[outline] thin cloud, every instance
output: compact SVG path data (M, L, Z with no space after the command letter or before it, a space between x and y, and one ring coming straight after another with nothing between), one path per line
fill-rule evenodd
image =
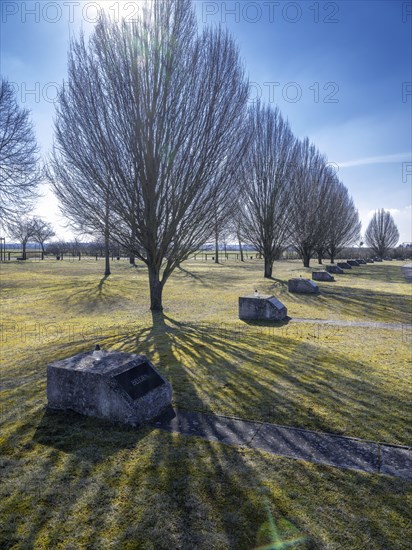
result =
M345 168L357 166L376 164L390 163L399 162L404 162L411 161L411 153L396 153L398 154L384 155L372 157L368 157L344 162L337 163L340 168Z

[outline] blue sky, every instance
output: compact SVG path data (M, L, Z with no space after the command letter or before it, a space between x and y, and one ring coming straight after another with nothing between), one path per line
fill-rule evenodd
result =
M195 1L199 24L227 26L238 43L251 84L251 101L257 97L280 108L298 137L308 136L328 158L351 193L360 212L364 230L374 210L381 208L390 209L401 232L400 242L411 242L412 190L412 59L412 1L354 1L318 2L310 0L295 2L277 0L235 1ZM56 88L65 78L69 37L77 35L82 27L90 33L99 7L103 7L113 16L131 17L140 5L129 1L104 0L99 2L84 0L59 2L3 0L1 4L1 61L0 72L15 84L21 104L31 109L38 141L44 154L50 149L53 136L52 125ZM36 212L57 225L59 237L68 236L54 196L45 189Z

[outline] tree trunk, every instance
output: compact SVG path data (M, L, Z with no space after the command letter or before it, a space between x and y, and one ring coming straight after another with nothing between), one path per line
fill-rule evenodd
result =
M322 260L322 254L318 253L318 264L322 264L323 263Z
M163 286L160 280L160 275L156 268L152 266L148 266L149 279L150 291L150 309L153 311L163 311L162 302L162 296Z
M309 253L305 252L302 254L302 258L304 266L304 267L309 268L310 266L310 261L311 257Z
M104 245L105 265L105 269L104 276L106 277L111 274L110 267L110 244L109 239L110 241L109 221L110 209L109 199L110 198L106 197L105 206L105 217L104 240Z
M219 262L219 244L218 240L219 236L217 229L215 232L215 263L218 264Z
M132 247L134 247L136 234L136 230L134 226L132 228L131 239L131 243ZM132 254L130 254L129 259L129 261L131 265L135 265L135 256Z
M26 260L26 242L23 241L22 244L22 256L23 260Z
M242 245L241 242L240 237L241 236L237 235L239 245L240 257L241 262L244 262L244 258Z
M334 264L332 263L334 263L334 259L335 259L333 254L332 253L330 259L330 263Z
M272 277L273 265L273 260L269 257L265 256L264 261L264 277L266 278L270 278Z
M105 270L104 275L108 277L111 273L110 268L110 254L109 239L108 232L106 232L105 239Z

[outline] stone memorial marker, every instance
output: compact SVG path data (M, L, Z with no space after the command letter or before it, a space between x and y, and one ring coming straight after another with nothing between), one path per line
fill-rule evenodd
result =
M352 267L349 263L345 262L339 262L338 261L337 266L343 269L352 269Z
M356 260L348 260L347 263L351 266L358 266L360 265L358 261Z
M135 426L157 417L172 402L172 386L155 368L145 356L118 352L102 351L93 351L79 354L69 358L52 363L47 368L47 391L48 405L49 409L70 410L86 415L120 422Z
M366 265L367 262L363 259L358 259L360 260L357 260L360 265Z
M296 293L311 294L315 294L319 293L319 288L313 281L309 279L299 278L293 278L288 281L288 291L291 292Z
M374 263L374 260L371 258L369 258L365 261L368 263Z
M332 264L330 265L326 265L325 268L327 272L331 273L340 274L344 274L344 270L338 266L336 265L332 265Z
M334 277L327 271L316 271L312 272L312 279L318 281L332 282L335 281Z
M253 320L276 321L284 320L287 316L287 308L275 297L271 295L259 295L254 294L240 297L239 298L239 319L244 320Z

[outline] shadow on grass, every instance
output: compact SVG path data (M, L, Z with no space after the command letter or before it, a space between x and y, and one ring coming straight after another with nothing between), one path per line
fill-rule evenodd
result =
M337 287L331 287L324 285L321 289L322 294L328 301L329 306L335 311L348 315L356 314L359 321L363 318L377 321L405 323L412 323L412 318L411 299L404 295L381 291L373 291L352 287L347 288Z
M120 449L125 448L131 448L138 444L140 440L147 436L152 429L146 426L136 428L95 418L90 418L71 411L58 411L46 409L39 423L33 436L33 441L57 449L62 452L77 455L83 459L89 458L94 462L103 460Z
M82 282L80 287L74 287L72 293L64 295L64 304L66 308L69 308L72 315L76 315L80 314L85 315L96 313L100 313L105 314L114 308L128 307L130 304L130 299L127 299L124 293L115 285L109 283L110 276L103 276L97 285L96 282Z
M283 280L272 276L268 279L265 280L269 281L273 281L274 282L270 287L271 291L277 292L281 291L284 292L288 292L288 284L287 280Z
M104 275L100 281L98 285L98 291L99 295L102 295L103 291L103 289L105 282L109 277L111 275Z
M162 313L153 315L153 325L137 330L135 334L122 337L115 343L120 350L148 355L173 385L173 400L179 407L211 414L220 414L329 432L392 441L391 429L395 430L398 443L405 443L406 429L401 420L407 403L405 395L394 394L392 387L379 372L372 370L365 372L365 364L350 359L345 355L319 345L321 340L332 341L341 329L334 326L312 326L302 340L296 338L307 329L287 322L272 324L254 322L225 325L181 323Z
M276 329L286 326L294 319L286 315L285 319L278 321L253 320L242 320L241 322L250 327L265 327L271 330L276 331Z
M402 265L391 265L386 263L384 264L371 264L354 267L350 272L356 277L367 278L367 280L385 283L406 283L402 271Z
M8 540L17 544L22 538L17 526L28 520L24 542L27 547L34 546L47 531L47 545L56 547L63 542L101 549L108 546L139 548L149 543L160 549L181 548L225 548L248 549L271 541L267 532L259 533L260 527L267 522L267 512L258 473L235 448L166 433L147 427L135 429L72 413L46 411L41 417L31 441L25 450L42 447L40 463L33 463L23 474L20 489L9 496L5 512L10 514L11 522L7 526ZM153 326L140 331L132 341L123 342L128 351L140 351L142 339L172 354L177 353L176 343L183 347L179 334L188 327L162 314L153 314ZM172 383L178 382L191 394L197 394L193 379L182 364L180 370L169 371ZM282 513L268 505L274 520L286 523L279 531L280 536L289 537L293 520L286 512ZM18 515L22 492L27 501L36 502L25 519L13 517ZM197 406L205 411L213 411L198 395ZM310 543L298 548L315 548ZM191 343L187 342L185 348L188 354ZM111 528L110 534L104 532L109 524ZM299 533L299 529L293 525L292 532ZM19 461L25 455L19 452Z
M199 282L205 286L209 286L205 283L205 277L203 277L193 272L183 268L184 267L179 266L178 269L183 275L193 279L194 280L198 282Z
M389 548L404 535L396 530L402 519L402 503L397 497L406 491L404 482L331 469L193 438L146 428L137 430L74 414L39 413L38 425L33 434L33 419L21 429L20 439L23 443L9 448L1 460L8 472L1 507L4 536L10 546L22 544L29 548L41 544L51 548L62 546L97 548L180 548L249 550L275 541L270 536L270 522L272 517L284 542L307 535L306 542L289 546L295 548L319 548L333 543L340 547L367 547L375 543ZM340 421L362 422L379 400L386 399L393 408L393 395L372 376L365 376L364 366L341 356L325 353L328 363L319 361L319 350L309 343L292 341L276 332L269 335L259 331L268 328L252 326L251 332L233 333L233 328L182 323L164 314L154 314L152 325L120 338L120 348L125 351L157 355L160 361L154 361L173 384L175 399L179 406L211 413L236 411L247 417L259 417L281 423L299 423L334 432L330 417L313 406L313 393L319 403L334 411ZM383 505L392 512L390 525L377 512ZM355 526L354 510L360 510L360 524Z
M398 294L380 290L371 290L350 285L350 281L357 278L351 274L335 275L336 280L334 286L327 282L317 282L321 292L316 295L300 294L288 292L286 283L282 284L278 281L271 287L269 291L290 307L291 304L301 305L309 305L316 310L328 310L329 314L333 313L334 317L345 316L354 317L357 321L366 320L393 323L412 323L412 297L404 294ZM335 285L337 282L341 282L342 278L348 282L348 286Z

